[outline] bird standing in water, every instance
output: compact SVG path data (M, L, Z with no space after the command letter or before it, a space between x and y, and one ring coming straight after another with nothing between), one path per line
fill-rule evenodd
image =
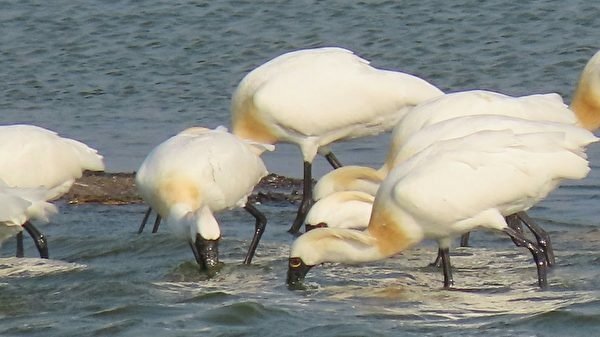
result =
M41 189L45 192L44 201L56 200L69 191L76 179L80 178L85 170L96 171L104 171L103 157L97 151L78 141L72 139L61 137L54 132L43 128L31 125L5 125L0 127L0 178L7 186L12 188ZM48 258L48 250L46 237L27 220L25 227L34 241L41 257ZM22 234L17 235L17 256L23 256Z
M546 288L546 262L543 250L520 233L509 227L504 216L527 210L549 194L564 179L582 179L588 174L589 168L584 150L587 145L598 140L591 132L580 128L571 128L562 132L552 131L518 135L510 130L490 131L480 131L467 136L436 143L395 167L384 179L376 195L368 227L363 231L332 228L318 228L301 235L291 246L287 283L293 287L301 283L310 268L324 262L357 263L380 260L394 255L415 245L424 239L437 240L442 254L442 265L444 273L444 288L453 285L449 255L450 240L454 237L477 228L486 228L502 231L532 253L538 272L538 285Z
M232 97L232 132L242 138L269 144L283 142L299 145L303 158L303 197L295 219L289 231L295 234L304 221L306 215L312 204L312 163L317 153L323 154L334 168L342 166L328 146L334 142L378 134L392 129L410 107L444 94L439 89L420 78L404 73L374 68L365 60L342 48L315 48L286 53L269 61L250 72L242 79Z
M152 150L143 162L136 175L136 185L142 197L160 216L164 218L176 236L188 242L201 269L214 273L219 263L218 244L221 237L220 227L213 214L222 210L243 207L256 219L254 235L244 261L245 265L250 263L266 225L266 217L247 200L257 182L268 173L259 155L266 150L272 150L274 146L255 143L240 139L222 127L213 130L200 127L193 127L185 130L165 141Z

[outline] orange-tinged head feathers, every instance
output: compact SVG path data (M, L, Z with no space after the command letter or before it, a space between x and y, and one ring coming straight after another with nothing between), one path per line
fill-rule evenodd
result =
M192 209L198 209L202 202L201 192L193 181L186 177L176 176L164 180L160 185L159 192L161 195L160 199L163 200L163 205L159 206L165 209L159 209L158 212L165 215L168 214L168 207L177 204L186 204Z
M398 220L391 212L376 205L372 213L367 231L376 239L376 245L383 256L391 256L409 248L420 241L420 237L423 234L409 232Z
M232 114L232 133L241 138L267 144L275 144L279 139L274 133L266 121L263 120L259 114L251 99L246 99L245 101L239 104L234 104Z
M594 131L600 127L600 50L589 60L581 74L578 84L572 99L571 108L577 116L581 126L589 130Z

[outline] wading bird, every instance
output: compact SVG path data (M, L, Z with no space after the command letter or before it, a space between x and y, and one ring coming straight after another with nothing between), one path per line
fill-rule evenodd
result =
M40 220L45 222L49 221L49 216L57 212L56 206L46 201L48 191L44 188L16 188L8 186L0 179L0 244L8 238L15 235L22 235L23 228L33 237L37 237L41 235L29 220ZM48 257L47 247L41 246L36 242L38 248L42 257ZM16 250L23 252L22 239L16 243L22 246Z
M45 200L50 201L57 199L69 191L76 179L80 178L84 170L99 171L104 171L103 158L97 151L78 141L72 139L61 137L54 132L43 128L31 125L5 125L0 127L0 177L8 187L21 188L42 188L46 191ZM41 257L48 258L47 240L29 221L26 228L34 241ZM17 235L17 256L23 256L22 246L22 235Z
M410 110L405 117L392 131L392 142L385 163L380 169L358 166L348 166L330 172L319 179L315 187L314 199L318 200L335 191L356 190L374 194L378 185L398 161L397 157L400 150L404 151L404 159L415 153L402 148L407 139L426 126L446 120L463 116L487 114L510 116L532 120L561 122L567 124L576 124L591 131L596 130L600 125L600 50L588 62L581 73L569 110L564 104L561 97L557 94L537 95L518 97L511 97L497 93L479 90L453 93L433 99ZM526 214L522 213L519 216L526 225L536 226ZM463 238L461 245L468 245L468 232ZM437 135L432 135L434 142ZM548 261L553 264L553 257ZM518 221L511 224L520 225ZM480 131L474 128L473 131Z
M303 197L295 219L289 231L295 233L300 228L312 203L312 163L317 153L323 154L335 169L341 165L328 146L334 142L377 134L390 130L404 115L408 108L443 94L439 89L420 78L404 73L374 68L365 60L344 49L338 48L315 48L286 53L269 61L250 72L242 79L232 97L232 132L242 138L269 144L281 142L299 145L303 158Z
M306 217L306 231L316 228L323 227L362 229L366 228L370 217L374 196L360 191L343 191L333 193L317 201L310 209Z
M580 136L580 127L560 122L535 121L500 115L473 115L469 116L453 118L426 126L398 145L399 148L393 157L387 167L395 167L433 144L437 142L463 137L482 130L510 130L516 134L522 134L540 132L557 132L565 134L566 142L576 142L573 136ZM524 218L525 225L529 228L544 251L548 265L554 265L554 256L549 235L523 212L511 216L507 220L510 226L519 231L519 220ZM317 201L314 207L319 206L319 213L313 215L310 223L318 223L322 227L339 227L348 221L338 217L334 218L328 211L322 210L321 200L329 200L330 196L337 195L344 192L336 192ZM327 206L335 210L347 208L343 199L338 198L327 202ZM356 221L352 228L366 228L367 222ZM362 209L354 208L353 212L358 212ZM349 180L356 183L359 179ZM344 172L343 167L337 171ZM321 190L315 187L316 192ZM360 218L356 215L355 220ZM369 171L363 168L364 172ZM437 264L438 260L433 264Z
M195 127L183 131L160 144L149 153L136 174L136 185L142 197L160 216L164 218L176 236L188 242L201 269L213 273L219 263L218 245L221 235L219 224L212 213L243 206L256 220L254 235L244 261L245 265L250 263L266 225L266 217L247 200L254 187L267 172L259 154L267 150L272 150L274 146L255 143L240 139L222 127L211 129Z
M317 228L302 235L292 244L289 261L287 283L292 287L299 285L310 268L324 262L357 263L380 260L401 252L427 238L438 241L444 275L444 288L453 285L449 255L450 240L454 237L477 228L484 228L502 231L531 252L537 267L539 287L547 287L544 250L507 225L505 217L528 209L545 197L564 179L583 179L589 171L588 163L584 150L587 145L598 140L590 131L575 127L571 131L558 132L554 131L518 135L510 130L492 131L480 131L464 137L437 142L395 167L384 179L376 195L368 227L363 231L332 228Z

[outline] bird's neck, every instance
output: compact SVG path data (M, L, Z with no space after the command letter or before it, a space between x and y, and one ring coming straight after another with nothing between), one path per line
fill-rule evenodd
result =
M324 245L326 251L325 256L329 259L323 262L354 263L361 263L381 260L389 256L384 255L377 245L376 239L372 237L368 231L359 231L347 229L337 229L338 233L344 231L341 235L332 237L330 241L327 245Z
M200 234L204 239L213 240L220 237L220 229L218 223L213 214L207 206L203 206L195 210L191 210L189 206L185 204L176 204L170 210L167 222L172 228L176 235L186 238L191 238L192 242L196 238L196 234Z
M600 126L600 93L594 92L590 86L580 83L574 94L570 108L576 115L581 126L591 131L597 130Z
M581 74L575 91L573 97L570 108L576 115L581 126L591 131L593 131L600 127L600 53L597 53L588 63L584 68Z
M350 264L363 263L381 260L395 254L403 249L402 245L398 245L396 250L382 249L380 240L368 230L360 231L350 229L332 228L318 228L304 234L293 244L290 256L294 256L301 257L306 264L315 265L326 262L332 262Z

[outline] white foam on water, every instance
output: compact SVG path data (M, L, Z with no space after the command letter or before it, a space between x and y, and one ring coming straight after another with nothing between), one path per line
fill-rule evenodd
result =
M82 264L72 263L58 260L35 258L23 258L11 257L9 258L0 258L0 278L11 277L33 277L57 273L60 273L84 269L88 267Z

